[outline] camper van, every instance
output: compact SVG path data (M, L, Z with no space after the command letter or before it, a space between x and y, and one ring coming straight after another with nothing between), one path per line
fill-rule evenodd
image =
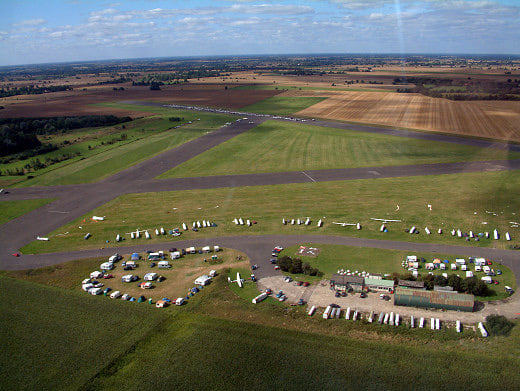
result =
M189 248L185 248L187 249L185 250L187 254L195 254L196 252L196 251L195 247L187 247Z
M104 291L100 288L92 288L88 290L88 293L92 295L101 295L103 292Z
M184 303L185 299L182 297L180 297L176 299L175 304L179 306L180 306Z
M105 262L100 265L100 269L103 270L112 270L114 268L114 264L111 262Z
M137 280L138 278L137 276L130 274L128 275L126 275L122 276L122 282L129 283Z
M153 281L157 279L159 274L151 272L150 273L146 273L143 277L144 280L147 281Z
M203 275L199 277L193 282L197 285L201 285L204 286L208 284L212 280L210 279L212 278L207 275Z
M159 261L158 266L158 268L171 268L171 266L168 261L162 260L164 261Z
M181 255L179 251L175 251L170 254L170 257L173 261L174 259L178 259L182 256Z

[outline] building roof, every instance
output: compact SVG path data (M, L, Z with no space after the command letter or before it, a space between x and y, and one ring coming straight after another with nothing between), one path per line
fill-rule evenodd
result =
M364 281L364 278L359 276L333 274L330 281L336 284L356 284L363 285Z
M409 289L396 287L394 299L400 296L414 296L419 298L421 297L428 300L431 304L465 307L473 307L474 303L474 296L470 294L461 293L450 291L433 291L413 289Z
M365 280L365 284L368 285L373 285L389 287L394 287L394 281L392 280L386 280L374 278L366 277Z
M398 285L402 287L417 288L424 288L424 282L422 281L415 281L403 280L399 280L398 283Z

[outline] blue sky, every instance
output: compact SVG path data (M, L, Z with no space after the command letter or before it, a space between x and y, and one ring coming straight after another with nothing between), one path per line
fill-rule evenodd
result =
M520 54L520 0L345 0L261 1L239 0L232 1L174 0L129 0L117 2L94 0L0 0L0 65L126 58L208 55L316 53L456 53Z

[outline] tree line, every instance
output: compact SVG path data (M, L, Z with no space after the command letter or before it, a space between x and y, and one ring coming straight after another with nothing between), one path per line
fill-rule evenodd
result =
M10 88L8 87L0 89L0 97L7 97L19 95L26 95L41 94L53 92L72 90L72 88L68 85L54 85L41 87L37 86L29 85L31 86L16 87Z
M36 118L10 118L0 119L0 156L5 156L31 150L35 153L31 153L27 155L34 156L41 153L48 152L49 147L44 148L37 135L43 135L65 133L70 130L90 127L111 126L126 122L131 121L131 117L118 117L111 115L98 115L96 116L82 116L60 117Z

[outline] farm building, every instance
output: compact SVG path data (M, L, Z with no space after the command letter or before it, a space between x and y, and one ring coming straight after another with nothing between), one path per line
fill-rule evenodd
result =
M382 292L393 293L394 287L394 281L392 280L387 280L379 279L368 277L367 276L364 280L365 287L370 290L373 291L378 291Z
M337 291L347 291L352 288L355 291L359 292L363 290L364 286L364 279L363 277L347 275L333 274L330 282L332 287Z
M420 289L424 290L425 288L424 282L422 281L413 281L403 280L399 280L398 282L398 286L402 288L409 289Z
M442 291L431 291L397 287L394 296L394 305L441 309L459 311L472 312L474 307L474 295L466 294L456 292Z

